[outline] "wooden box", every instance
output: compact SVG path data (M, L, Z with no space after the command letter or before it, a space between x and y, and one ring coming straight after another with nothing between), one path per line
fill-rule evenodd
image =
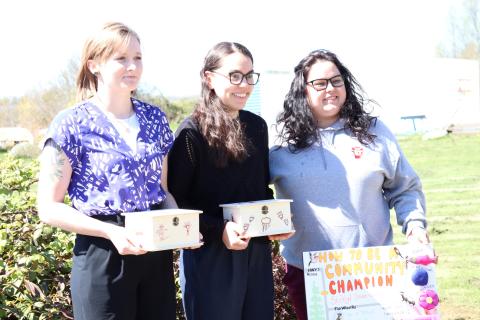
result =
M223 208L223 215L225 220L233 221L242 226L245 235L252 237L271 235L291 232L294 231L291 218L290 203L294 200L286 199L275 199L273 200L266 200L246 202L226 204L219 205Z
M122 213L125 217L125 226L128 236L140 243L145 250L150 251L154 251L180 248L194 246L200 244L199 224L199 214L203 211L182 209L163 209L150 211Z

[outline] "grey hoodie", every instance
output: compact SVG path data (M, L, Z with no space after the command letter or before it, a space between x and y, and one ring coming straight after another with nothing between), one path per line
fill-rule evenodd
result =
M425 199L419 178L403 154L393 134L380 120L374 121L370 129L377 137L374 142L366 147L345 131L343 120L339 120L329 128L319 129L321 139L308 148L295 153L290 152L288 148L275 146L270 149L270 170L271 180L275 187L277 198L293 199L292 207L293 221L296 232L293 237L282 242L281 252L287 263L303 270L302 253L308 251L326 250L343 248L391 245L393 235L390 223L390 209L395 208L397 223L402 226L403 233L408 232L414 227L426 228Z

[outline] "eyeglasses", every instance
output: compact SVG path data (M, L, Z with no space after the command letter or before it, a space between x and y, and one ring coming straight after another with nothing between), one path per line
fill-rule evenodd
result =
M230 72L228 76L218 72L214 71L209 71L211 72L222 76L228 79L229 79L230 83L234 85L240 85L243 81L243 79L245 79L248 85L253 85L257 84L260 75L259 73L251 72L244 74L238 71Z
M317 91L321 91L324 90L328 87L328 83L329 83L334 87L341 87L344 85L344 81L341 75L336 75L336 76L326 79L317 79L310 81L305 84L310 85Z

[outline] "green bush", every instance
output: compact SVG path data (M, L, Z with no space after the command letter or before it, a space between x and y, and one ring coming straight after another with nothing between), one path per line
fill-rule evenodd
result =
M71 256L73 235L51 227L40 222L37 216L35 207L38 164L36 160L25 160L6 157L0 163L0 319L58 319L71 317L69 286L69 274L71 266Z
M38 169L38 160L16 159L2 154L0 164L0 319L73 319L70 294L70 282L71 258L75 235L44 224L39 221L35 207ZM272 259L274 264L275 296L275 309L276 319L294 319L293 311L287 299L286 290L281 281L284 273L283 261L278 252L278 242L274 242ZM178 251L175 251L175 259L174 268L176 276L177 294L177 319L183 320L178 275Z

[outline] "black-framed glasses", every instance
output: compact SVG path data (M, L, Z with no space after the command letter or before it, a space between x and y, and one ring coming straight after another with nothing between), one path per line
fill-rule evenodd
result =
M246 74L244 74L238 71L230 72L228 76L221 73L214 71L210 71L213 73L223 76L228 79L229 79L230 83L234 85L240 85L244 79L246 80L247 84L251 85L255 85L258 81L260 76L260 73L250 72Z
M329 83L334 87L341 87L344 85L344 81L342 76L340 75L336 75L336 76L326 79L317 79L309 81L305 84L310 85L317 91L321 91L324 90L328 87L328 83Z

